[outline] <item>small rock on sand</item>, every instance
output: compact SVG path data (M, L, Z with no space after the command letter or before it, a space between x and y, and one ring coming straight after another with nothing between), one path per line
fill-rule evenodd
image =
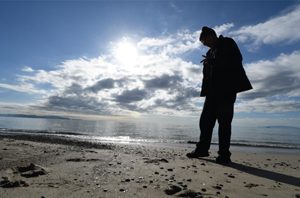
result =
M233 178L235 178L235 176L231 174L229 175L228 176L228 177Z
M0 182L0 187L5 188L23 187L25 187L29 186L26 182L21 180L15 181L11 181L7 178L3 178Z
M30 177L36 177L40 175L44 175L47 174L46 170L39 166L32 163L27 166L19 167L16 168L14 172L19 173L23 177L29 178Z
M191 190L186 190L188 191L185 191L178 195L178 197L186 197L190 198L191 197L195 198L199 198L203 197L201 193L202 192L195 192Z
M174 185L171 185L171 187L170 185L168 189L165 189L164 193L165 191L165 194L169 195L173 195L182 190L182 188L178 186Z
M168 163L168 160L164 159L165 158L155 159L150 159L144 158L147 160L143 162L146 163L157 163L161 162Z
M251 188L259 186L258 184L248 183L250 184L247 184L243 187Z

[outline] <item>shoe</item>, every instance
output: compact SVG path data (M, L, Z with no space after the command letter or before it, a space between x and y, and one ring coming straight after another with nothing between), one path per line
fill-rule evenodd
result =
M195 150L191 152L186 154L187 157L190 158L207 157L209 156L209 153L207 152L202 152L196 149Z
M231 163L232 162L230 158L231 157L226 157L218 156L216 159L216 163L224 165L227 165Z

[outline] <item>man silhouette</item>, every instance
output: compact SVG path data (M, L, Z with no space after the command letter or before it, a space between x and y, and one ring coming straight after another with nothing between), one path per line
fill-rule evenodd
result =
M234 40L230 38L221 36L217 37L215 30L205 26L202 29L199 40L206 46L210 48L204 57L203 64L203 73L202 88L200 96L205 97L205 101L199 123L201 133L200 134L200 139L196 146L195 150L186 155L190 158L205 157L210 156L208 152L210 147L214 125L217 120L219 124L218 134L219 138L219 147L218 156L216 159L216 163L227 164L231 162L230 158L231 154L229 150L231 137L231 124L234 112L234 105L236 98L238 92L246 91L252 89L251 83L249 82L242 64L242 56L238 47Z

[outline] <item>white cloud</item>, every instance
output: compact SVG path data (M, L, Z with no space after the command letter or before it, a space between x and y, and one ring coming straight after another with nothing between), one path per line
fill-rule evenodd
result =
M270 97L281 95L288 96L300 96L300 69L299 65L300 59L300 51L296 51L290 54L281 54L276 58L272 60L262 60L247 64L246 65L247 73L254 87L254 90L245 94L244 96L249 98Z
M300 107L300 103L299 101L287 98L283 100L279 98L275 99L276 98L257 98L251 100L243 101L239 103L237 103L235 108L236 112L252 112L273 113L279 113L294 112L299 111Z
M32 94L44 94L47 93L43 90L37 89L38 88L34 87L34 85L29 83L25 83L18 85L8 84L4 83L0 83L0 88L2 88L12 90L18 92L22 92Z
M164 38L146 38L148 37L141 39L142 40L137 43L137 45L142 49L146 49L152 47L159 47L164 46L173 42L174 42L174 39L168 37Z
M27 66L26 66L22 68L22 71L27 72L33 72L34 71L31 67Z
M200 30L193 32L188 31L190 30L183 30L177 33L159 38L145 38L138 42L138 47L143 50L146 50L149 55L149 53L158 54L164 54L168 56L172 56L170 55L176 56L189 52L193 50L198 49L201 47L200 43L198 39L199 38Z
M223 34L227 34L225 33L229 32L230 29L234 27L234 24L232 23L227 23L219 26L217 26L213 28L218 35Z
M300 97L300 69L299 65L300 59L300 51L295 51L289 54L281 54L277 57L272 60L262 60L246 64L246 70L249 78L253 85L254 89L248 92L243 93L239 94L240 96L236 106L236 112L260 112L269 113L292 112L299 111L300 107L300 102L294 98L296 97Z
M300 29L300 6L298 5L292 9L288 12L279 16L272 18L264 22L253 25L244 26L235 31L232 31L231 34L235 37L241 42L251 42L251 47L256 47L262 44L272 44L281 42L285 42L289 43L294 42L300 42L300 33L299 35Z

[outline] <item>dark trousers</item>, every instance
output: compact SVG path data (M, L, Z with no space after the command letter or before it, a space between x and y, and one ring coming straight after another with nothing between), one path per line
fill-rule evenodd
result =
M229 150L230 146L231 134L231 123L233 118L234 110L234 105L236 98L236 93L230 94L225 94L217 96L206 96L202 112L199 123L200 129L200 140L197 144L197 149L203 152L208 152L211 142L213 130L217 119L219 126L218 132L219 142L219 155L223 157L230 157L231 154Z

